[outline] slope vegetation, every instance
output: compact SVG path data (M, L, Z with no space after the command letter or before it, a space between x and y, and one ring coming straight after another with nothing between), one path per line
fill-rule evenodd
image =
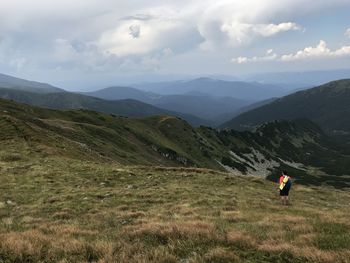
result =
M81 160L98 160L102 162L116 162L121 164L178 166L210 168L223 171L227 170L243 174L253 174L265 176L274 176L273 171L278 171L284 167L295 170L296 179L305 184L320 184L324 183L339 187L346 187L348 183L349 157L340 153L316 125L306 120L299 120L295 122L275 122L263 126L254 133L249 132L219 131L207 127L194 128L184 121L175 117L165 116L160 116L141 119L131 119L84 110L57 111L37 108L4 100L0 100L0 140L14 148L13 154L16 154L16 147L22 146L21 151L26 149L32 154L53 156L58 155ZM321 177L312 170L307 167L314 167L322 170Z
M350 128L350 80L340 80L307 90L298 92L288 96L278 99L271 103L244 113L221 126L225 128L244 129L250 129L265 122L282 119L291 120L297 118L307 118L318 124L327 132L333 134L350 134Z
M197 169L123 166L115 163L104 163L68 159L58 156L47 158L26 157L22 155L9 161L0 160L0 262L119 262L123 263L142 262L273 262L324 262L347 263L350 256L349 218L350 214L348 207L350 196L349 191L342 191L324 187L306 187L294 184L291 194L291 206L285 207L280 205L275 184L261 178L245 177L204 169ZM5 153L2 147L0 153Z
M263 125L255 132L218 131L204 127L194 128L176 117L162 116L140 119L131 119L84 110L48 110L0 99L0 262L123 262L288 262L324 262L347 263L350 256L349 222L350 210L349 176L343 176L349 169L349 158L336 151L333 144L316 125L306 120L275 122ZM241 174L258 174L265 170L271 180L275 180L278 170L287 168L295 179L291 193L292 206L280 206L276 184L261 177L245 176Z

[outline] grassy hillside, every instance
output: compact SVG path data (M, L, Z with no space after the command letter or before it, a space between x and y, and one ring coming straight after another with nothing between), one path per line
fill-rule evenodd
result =
M223 125L223 127L238 129L249 129L268 121L283 119L291 120L297 118L307 118L313 121L322 127L326 131L335 135L350 134L350 128L350 80L339 80L318 87L303 91L298 92L288 96L278 99L271 103L239 115L229 122Z
M48 110L0 99L0 262L176 262L347 262L350 255L349 223L350 181L346 167L350 162L346 155L342 155L315 124L305 120L290 122L275 122L264 125L255 132L217 131L206 127L194 128L176 117L162 116L140 119L131 119L84 110ZM291 196L292 206L280 206L276 183L267 180L262 176L241 176L266 173L272 181L280 170L287 168L294 180ZM321 165L322 160L328 160L327 167Z
M296 180L302 184L324 183L338 187L346 187L349 183L349 156L341 153L334 147L334 143L314 124L306 120L300 120L293 122L275 122L263 126L254 133L249 132L219 131L207 127L194 128L184 121L175 117L165 116L158 116L142 119L131 119L84 110L57 111L33 107L4 100L0 100L0 140L14 149L8 151L9 156L3 157L11 159L11 154L16 154L16 145L21 145L28 150L27 154L39 154L43 156L60 156L82 160L97 160L103 162L115 162L127 165L155 165L197 167L214 169L223 171L228 170L243 174L252 174L265 176L286 166L296 170ZM321 177L314 173L316 168L322 171Z
M145 103L134 100L127 100L109 101L74 93L66 92L43 94L18 90L0 88L0 98L8 99L41 107L57 109L86 109L100 112L109 113L130 117L142 117L165 114L169 115L178 116L185 119L193 125L196 126L209 124L208 122L192 115L165 110Z
M350 256L349 213L350 192L323 187L310 187L294 184L291 194L291 206L281 206L277 197L277 185L261 178L239 176L210 170L198 169L123 166L115 163L104 164L94 161L80 161L57 156L38 159L35 154L18 156L11 159L1 159L0 180L0 262L167 262L347 262ZM0 148L0 154L4 155L4 148Z

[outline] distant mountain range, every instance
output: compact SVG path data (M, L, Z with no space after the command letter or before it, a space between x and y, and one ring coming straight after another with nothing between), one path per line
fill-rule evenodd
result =
M267 97L270 91L273 95L282 94L281 89L267 85L261 85L257 83L251 83L222 81L205 78L196 79L191 81L178 81L166 83L167 86L166 91L173 94L166 95L138 89L131 87L111 87L91 92L71 93L44 83L29 81L5 75L2 75L1 95L3 98L12 99L17 101L39 106L60 109L83 108L128 116L141 117L162 114L169 114L183 118L188 121L193 125L205 125L214 127L221 124L242 112L244 108L255 102L255 100L246 100L239 98L235 98L234 95L244 97L248 94L263 94ZM159 87L160 83L156 83L155 88ZM91 97L99 98L101 100L95 100ZM177 86L180 82L181 86Z
M283 119L289 120L297 118L307 118L313 121L322 127L327 133L335 135L344 134L350 134L350 79L334 81L324 85L295 93L276 100L268 104L243 113L220 127L225 128L231 128L240 130L251 129L265 122Z
M233 118L246 110L251 109L265 103L265 101L275 97L279 97L288 94L290 89L285 88L274 85L262 84L255 82L226 81L207 78L199 78L194 80L184 81L176 81L139 84L135 85L136 88L126 87L111 87L83 94L108 100L123 99L129 98L139 100L157 107L163 108L172 111L190 114L209 121L214 126L219 125Z
M39 93L51 93L64 92L64 90L53 86L49 84L37 82L35 81L30 81L18 78L3 74L0 74L0 87L3 88L21 90Z
M172 111L194 115L200 118L209 120L214 124L221 124L224 120L228 120L243 107L249 105L251 102L246 101L229 97L217 97L196 91L188 92L187 94L169 95L162 95L129 87L111 87L92 92L82 93L87 95L96 97L107 100L134 99L150 104L154 106ZM230 117L226 118L220 117L225 114Z
M200 78L188 81L179 81L155 83L150 83L140 84L133 86L139 89L144 90L163 95L186 94L192 92L200 92L201 94L205 94L216 97L231 97L237 99L249 101L256 101L268 99L274 97L279 97L288 94L291 90L286 88L275 85L267 84L263 84L256 82L228 81L220 80L209 78Z
M116 86L114 87L110 87L90 92L81 92L81 95L82 94L95 97L106 100L116 100L131 99L138 100L143 102L148 103L152 102L154 99L158 99L161 95L150 92L140 90L132 87Z
M0 98L8 99L36 106L55 109L86 109L128 117L144 117L158 115L169 115L181 117L190 123L195 126L204 125L210 125L210 123L197 117L184 113L175 112L163 109L139 101L128 99L124 100L110 101L84 95L67 92L51 93L41 93L29 92L22 90L0 88Z
M0 97L37 106L55 109L85 109L128 117L145 117L159 115L170 115L179 117L187 121L192 125L197 126L203 125L225 129L250 130L266 122L283 119L290 120L301 118L307 118L321 126L328 134L350 136L350 80L335 81L324 85L306 90L299 91L281 98L269 97L273 95L287 93L287 89L281 89L276 86L230 81L225 81L203 78L190 81L181 81L155 84L152 89L162 91L163 94L127 87L112 87L82 94L68 92L47 84L24 80L0 74L3 85L0 89ZM241 98L248 97L250 92L255 93L255 98L264 95L267 99L258 102L246 101ZM183 94L175 94L163 95L171 91ZM232 96L237 95L239 99Z

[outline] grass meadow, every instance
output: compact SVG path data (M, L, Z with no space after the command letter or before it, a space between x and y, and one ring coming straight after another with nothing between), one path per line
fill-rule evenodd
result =
M291 192L291 206L282 206L279 201L277 185L262 178L242 176L205 169L123 166L116 163L85 162L61 157L39 158L11 153L11 149L0 153L0 262L174 262L188 263L197 262L350 262L350 191L334 189L330 187L314 187L295 184Z

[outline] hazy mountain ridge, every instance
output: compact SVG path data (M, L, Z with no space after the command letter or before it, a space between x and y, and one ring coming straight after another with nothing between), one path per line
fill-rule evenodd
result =
M217 116L217 123L219 123L219 125L217 127L218 129L225 128L225 126L226 122L239 115L245 112L250 111L254 109L270 103L276 100L278 98L272 98L265 100L256 102L240 108L236 111L235 112L227 113Z
M37 106L55 109L87 109L129 117L142 117L165 114L170 115L178 116L183 118L190 122L192 125L196 126L209 124L208 122L189 114L174 112L163 109L138 101L129 99L125 100L111 101L104 100L97 98L69 92L51 93L44 94L19 90L0 88L0 97L6 99L10 99L15 101Z
M200 117L215 121L218 125L219 123L217 120L218 116L226 114L233 114L238 111L243 107L251 103L248 102L230 97L217 97L205 96L183 95L167 95L154 100L153 104L159 107L168 109L170 110L190 113Z
M202 119L206 119L212 121L215 126L222 123L220 118L217 117L224 115L231 116L237 112L243 107L251 103L230 97L216 97L199 92L193 91L186 94L170 95L161 95L150 92L143 91L129 87L112 87L92 92L84 93L84 94L108 100L127 99L135 99L154 106L172 111L194 115ZM229 117L223 120L229 120Z
M33 81L26 80L7 75L3 74L0 73L0 87L4 88L20 90L35 92L40 93L51 93L64 92L64 90L53 86L49 84Z
M148 83L135 85L134 87L163 95L186 94L186 93L195 91L218 97L231 97L242 100L255 101L268 99L274 97L279 97L288 94L289 90L275 85L268 84L264 84L256 82L231 81L227 81L209 78L199 78L195 80L154 83Z
M113 86L115 87L111 87L100 89L95 91L87 92L81 92L81 94L96 97L107 100L115 100L132 99L141 101L147 103L151 103L153 99L160 97L161 95L156 94L151 92L143 91L132 87L120 86Z
M134 99L173 111L191 114L203 119L210 119L214 125L218 125L226 121L244 111L246 107L249 109L249 105L254 104L250 107L257 107L253 105L263 99L261 103L270 98L287 94L288 90L274 85L262 84L255 82L226 81L208 78L199 78L193 80L143 84L135 85L138 88L124 87L112 87L91 92L85 94L108 100L129 98Z
M235 98L231 96L222 96L210 94L216 89L216 84L221 82L207 77L190 81L176 81L176 83L194 83L201 82L209 83L206 88L211 91L208 93L197 90L185 90L185 94L160 95L155 93L137 89L132 87L120 86L111 87L91 92L86 92L72 93L43 83L33 82L9 76L4 75L3 80L7 80L13 84L11 87L4 82L4 86L0 86L0 88L11 89L11 91L2 90L2 97L34 105L59 109L74 108L85 108L104 112L120 114L126 116L136 116L140 117L161 114L169 114L182 117L194 125L205 125L214 127L228 120L242 111L241 108L247 106L253 102ZM130 107L129 111L118 109L112 109L107 101L131 100L139 101L148 104L149 106L139 104L141 110L137 110L134 106ZM78 96L78 94L102 99L103 101L96 101ZM37 93L42 95L26 94L25 92ZM66 95L57 95L56 93L66 92ZM152 104L155 108L151 110L150 106ZM176 89L171 93L177 93ZM44 94L52 94L47 96ZM231 83L227 80L226 83ZM25 93L20 94L20 91Z

